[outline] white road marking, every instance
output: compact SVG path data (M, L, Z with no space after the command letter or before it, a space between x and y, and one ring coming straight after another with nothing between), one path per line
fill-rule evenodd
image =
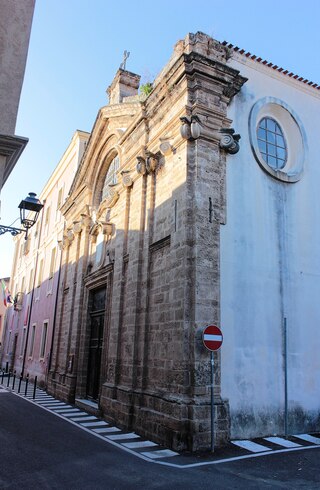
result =
M300 434L298 435L294 435L294 437L298 438L311 443L316 444L320 444L320 438L313 436L312 436L308 434Z
M253 442L249 440L238 440L236 441L231 441L232 443L233 444L249 451L255 453L268 451L272 451L273 450L267 447Z
M73 417L82 415L84 417L86 414L82 412L79 411L78 413L74 411L60 414L62 415L62 416L71 418ZM57 413L57 411L54 412Z
M80 411L80 413L81 413L80 409L77 409L67 406L66 407L54 410L55 413L63 413L68 414L73 413L71 414L78 415Z
M48 401L52 400L53 401L57 401L52 397L44 395L39 395L34 398L34 401L46 401L44 400Z
M93 416L87 416L87 414L83 416L79 416L75 418L71 418L72 421L77 422L84 422L88 421L97 420L97 418Z
M122 430L116 427L108 427L110 428L106 428L104 432L110 433L115 432L119 432Z
M122 446L124 446L130 449L136 449L141 448L158 446L159 445L151 441L135 441L137 442L122 443Z
M98 427L100 428L96 428L92 429L94 433L95 432L99 434L102 434L106 432L110 432L110 427ZM106 425L108 425L107 423Z
M91 427L106 426L105 422L103 421L99 421L99 420L95 422L89 422L81 423L81 426L86 427Z
M300 447L301 445L297 443L291 442L293 441L288 440L278 437L268 437L263 439L265 440L281 446L288 448Z
M131 439L140 438L140 436L134 433L128 433L124 434L119 434L107 436L108 438L108 439L116 441L116 440L127 439Z
M105 441L114 446L120 448L124 451L141 459L147 462L174 468L181 470L198 467L224 464L236 461L255 458L271 456L294 451L311 450L320 448L320 444L316 444L314 440L312 440L312 445L308 446L301 446L290 448L277 449L271 450L262 446L265 451L227 458L218 459L211 461L205 461L187 464L182 464L166 461L162 461L161 457L155 458L151 458L150 454L153 455L159 451L142 452L132 450L123 443L110 440L108 436L98 433L98 429L92 429L77 425L78 427L100 439ZM108 427L104 429L100 429L106 432L114 432L121 431L121 429L114 427ZM75 414L62 415L58 412L62 410L55 410L53 413L64 420L66 416L70 417ZM293 437L302 437L307 436L314 439L320 439L306 434L301 434ZM12 390L11 394L18 396L23 397L23 393L18 393ZM32 403L36 401L25 396L26 400ZM0 385L0 391L6 392L10 394L7 390L2 390ZM40 404L36 405L48 410L48 409ZM171 453L174 451L167 450L163 450ZM169 456L161 456L165 458ZM234 443L237 441L230 441ZM175 455L179 453L174 453Z
M141 454L151 459L156 459L160 458L171 457L179 455L179 454L175 452L168 449L163 449L165 450L161 450L146 452L142 452Z
M38 404L47 408L56 407L54 406L59 407L57 406L61 407L66 406L66 404L62 402L45 402L41 403L38 403Z

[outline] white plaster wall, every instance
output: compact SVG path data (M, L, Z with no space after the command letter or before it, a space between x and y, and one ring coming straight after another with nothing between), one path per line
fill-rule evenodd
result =
M241 135L239 154L227 158L227 224L221 227L221 326L224 333L224 344L222 350L222 396L229 399L231 414L231 437L251 437L284 432L284 394L283 319L287 317L289 433L320 429L320 336L319 332L320 310L320 193L319 122L320 98L316 91L252 62L241 63L232 59L231 64L249 79L230 106L228 115L233 121L232 125ZM304 173L299 182L287 184L276 180L261 169L254 157L250 146L248 124L250 110L256 101L267 96L280 98L297 113L306 131L308 149Z

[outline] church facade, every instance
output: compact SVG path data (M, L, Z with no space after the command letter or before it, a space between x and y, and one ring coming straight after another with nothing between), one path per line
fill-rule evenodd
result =
M221 350L214 355L215 444L222 444L231 439L312 432L320 429L320 378L318 321L320 317L319 294L320 257L317 245L320 226L317 186L320 180L317 147L320 95L319 86L226 43L219 43L203 33L195 33L176 43L171 59L156 79L149 95L138 95L140 76L120 68L108 90L109 104L100 109L67 199L61 209L65 222L61 246L61 268L50 367L47 378L47 390L57 397L87 408L119 426L175 449L191 451L210 448L210 353L203 347L202 332L207 325L217 324L223 331L224 341Z

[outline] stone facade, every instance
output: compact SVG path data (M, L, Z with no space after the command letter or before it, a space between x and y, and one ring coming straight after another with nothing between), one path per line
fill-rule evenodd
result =
M320 317L318 236L320 240L318 140L319 87L225 43L221 44L202 33L189 35L175 46L173 56L153 83L153 91L147 96L138 94L140 76L120 68L108 90L109 104L100 110L65 203L60 209L65 219L59 240L61 253L56 307L52 327L52 345L48 346L47 390L57 397L94 411L122 428L131 430L174 449L195 451L210 448L210 420L211 404L210 353L203 347L202 334L207 324L218 324L224 333L223 349L214 355L215 444L224 444L228 439L294 434L319 430L319 397L320 385L318 321ZM36 374L36 364L29 364L30 373Z
M120 69L109 90L110 104L100 110L83 159L63 211L66 221L57 321L48 391L66 400L85 399L90 391L88 367L94 319L90 304L99 288L105 288L106 297L102 312L104 320L98 393L95 397L103 414L121 426L133 428L144 436L178 449L202 450L210 445L210 370L208 353L202 347L201 332L206 324L220 321L219 296L219 246L220 226L224 219L225 195L224 191L226 150L221 148L224 130L232 125L227 116L227 105L246 80L226 64L228 51L224 46L199 33L177 43L172 59L154 82L152 93L145 99L137 94L137 76ZM221 444L229 437L228 405L220 398L220 359L217 355L215 370L216 443ZM109 166L116 155L120 162L116 183L110 186L110 195L102 201L102 187Z
M28 141L27 138L15 136L15 128L20 97L26 64L35 0L10 0L9 2L5 0L0 0L0 9L1 13L0 20L0 112L1 116L0 121L0 191L15 165Z

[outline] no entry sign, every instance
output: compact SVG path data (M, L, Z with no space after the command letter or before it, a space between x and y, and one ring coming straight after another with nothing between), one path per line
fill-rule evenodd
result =
M210 325L205 328L203 332L203 342L205 346L208 350L213 351L219 350L222 344L223 340L223 336L221 331L218 327L214 325Z

